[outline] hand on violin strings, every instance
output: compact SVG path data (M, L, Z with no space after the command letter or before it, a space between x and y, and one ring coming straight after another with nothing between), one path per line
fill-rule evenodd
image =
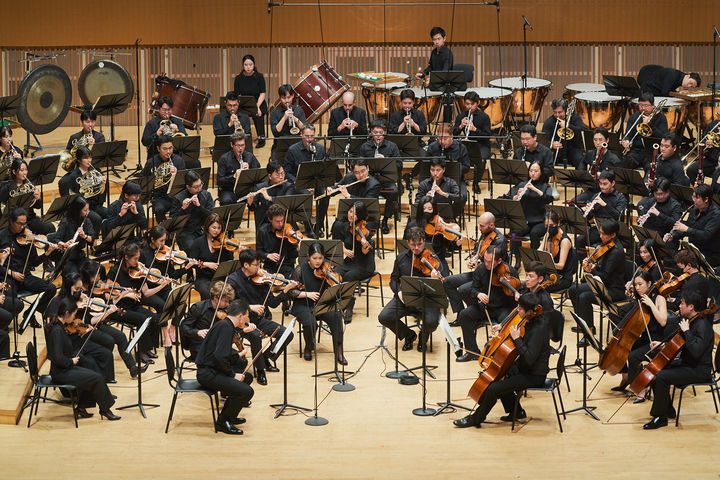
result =
M208 332L208 329L200 329L202 330L198 330L197 335L201 338L205 338Z
M253 323L248 323L248 326L244 328L243 327L243 332L248 333L252 332L252 331L256 330L257 326Z
M259 315L262 315L264 312L265 311L265 307L262 305L250 305L249 307L251 311Z
M642 303L649 307L650 307L654 306L654 302L648 297L649 296L645 294L641 296L641 299Z
M496 324L491 327L491 331L495 334L499 332L501 330L502 326L501 324Z
M431 278L440 278L443 276L435 269L434 268L431 272Z

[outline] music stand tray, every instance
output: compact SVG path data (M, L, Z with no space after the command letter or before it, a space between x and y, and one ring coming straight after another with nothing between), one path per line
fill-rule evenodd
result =
M396 183L398 179L398 173L396 165L396 159L388 157L381 157L377 158L367 158L366 161L370 171L370 175L374 177L381 184L392 183Z
M127 140L119 140L94 144L91 151L92 155L92 163L95 168L99 170L107 170L114 168L123 164L126 158L127 152Z
M415 134L411 135L386 135L385 139L396 144L401 153L401 157L420 157L420 136Z
M242 197L254 191L256 185L268 179L267 170L264 168L257 168L255 169L247 169L241 170L236 179L234 187L234 192L238 197Z
M151 174L150 176L140 177L134 178L133 181L136 181L140 185L141 189L141 193L139 201L141 204L146 205L151 202L153 195L155 192L155 187L154 187L156 176ZM158 193L166 193L168 188L168 183L158 190Z
M168 196L173 197L182 191L185 187L185 176L189 171L193 171L200 176L205 186L209 184L210 175L211 171L211 167L204 167L190 170L178 170L174 177L170 187Z
M0 127L5 119L16 115L17 110L20 104L20 97L17 95L10 96L0 97Z
M368 140L366 136L359 137L355 136L350 137L346 136L331 137L331 142L327 152L327 156L344 157L345 150L349 143L348 153L352 156L358 152L362 144Z
M176 136L172 137L172 141L174 153L175 153L182 157L185 163L194 162L199 161L201 137L198 135L196 136Z
M552 255L548 252L527 247L521 246L520 249L520 257L526 272L531 262L540 261L545 267L547 272L546 279L551 274L557 275L557 271L555 265Z
M495 224L499 227L514 230L524 230L527 226L526 219L520 202L506 199L492 199L486 198L484 202L485 211L493 213L496 219Z
M78 194L71 194L67 196L56 197L47 211L42 218L42 221L46 223L51 223L62 220L64 217L68 207L74 201Z
M217 281L223 279L230 274L242 268L242 263L238 260L229 260L220 263L211 280L210 285L211 285Z
M98 98L92 108L92 111L96 113L99 116L112 116L124 112L132 101L134 93L133 91L129 92L102 95Z
M175 235L179 233L183 230L185 225L190 217L190 214L184 214L166 218L160 225L166 229L167 237L166 242L172 243Z
M103 239L102 243L96 247L95 246L94 253L96 254L107 250L114 249L113 247L118 244L122 246L126 243L137 225L133 223L134 224L123 225L113 228Z
M310 244L317 243L321 244L325 252L325 258L334 266L339 266L343 264L344 254L343 256L342 241L340 240L324 239L310 239L311 240L299 242L298 257L299 264L306 260Z
M238 228L243 221L246 204L244 203L235 203L226 205L214 207L211 213L217 213L221 218L223 227L225 225L227 231L231 232Z
M630 76L610 75L603 75L603 81L607 94L609 95L632 98L640 97L641 89L636 79Z
M78 246L78 242L74 242L68 246L63 253L60 259L56 264L55 269L50 277L45 280L51 284L60 274L63 270L65 265L72 254Z
M301 141L300 136L287 136L283 137L274 137L273 149L275 150L275 160L282 165L284 162L286 153L291 146Z
M467 84L464 71L430 71L430 81L428 87L428 89L436 91L441 91L445 93L453 93L453 92L467 89Z
M633 195L645 197L649 195L649 192L645 184L644 180L639 171L633 169L615 168L614 171L616 178L616 189L621 193L628 195Z
M158 324L162 326L166 325L176 319L182 318L185 314L187 308L189 295L193 285L189 283L185 283L172 289L164 305Z
M357 198L339 198L336 214L336 219L345 219L348 211L353 205L354 203L359 201L363 203L367 210L368 217L367 222L379 222L381 213L380 208L380 201L376 198Z
M693 203L692 197L694 190L692 187L675 184L671 184L670 189L670 195L684 205L689 205Z
M638 239L638 243L642 243L648 238L652 239L654 243L652 248L656 250L656 255L664 257L668 256L670 252L669 248L657 231L633 224L632 229Z
M296 194L298 195L275 196L273 203L283 206L287 211L286 221L290 223L305 222L310 225L310 218L312 214L313 203L311 194Z
M501 184L516 185L521 182L528 180L528 169L524 161L509 159L496 158L494 159L490 159L490 169L493 182Z
M40 186L52 183L55 181L58 171L60 156L59 154L48 154L32 158L28 162L28 171L27 178L36 186Z
M305 190L314 189L317 195L324 193L324 189L335 185L337 166L335 160L325 160L327 161L304 162L299 165L296 180L296 190Z
M557 182L564 187L573 188L583 188L592 189L597 188L597 181L592 177L588 171L557 167L554 170L556 176Z
M560 225L566 225L566 233L581 234L587 233L586 225L587 225L582 211L578 207L554 205L550 205L550 210L556 213L560 218Z

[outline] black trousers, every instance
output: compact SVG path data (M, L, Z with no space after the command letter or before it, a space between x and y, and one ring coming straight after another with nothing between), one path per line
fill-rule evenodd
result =
M56 229L52 223L46 223L41 220L41 218L36 216L28 220L28 224L27 226L33 233L42 235L46 235L50 233L55 232Z
M642 372L642 367L641 362L645 359L645 355L649 350L649 343L638 341L633 347L628 356L627 364L628 382L632 383L637 376Z
M158 345L158 336L159 332L158 319L158 315L139 305L127 308L125 313L121 316L116 313L111 316L108 320L125 323L134 327L139 328L148 316L151 320L145 332L138 342L138 347L141 352L146 352L151 350Z
M396 216L399 209L398 198L398 189L396 184L392 183L381 183L380 194L386 199L383 218L387 222L392 216Z
M22 301L16 298L14 291L11 289L5 291L5 300L0 306L0 330L6 330L11 322L14 316L18 315L22 312L24 305Z
M212 278L198 276L194 283L194 289L197 290L200 295L201 299L205 300L210 298L210 283Z
M471 416L477 424L484 421L491 410L499 398L500 399L507 414L512 413L517 392L530 387L538 387L544 384L546 375L531 375L522 373L518 373L501 380L497 380L493 382L488 386L475 411ZM518 412L522 408L518 403Z
M466 272L445 277L444 287L451 307L452 307L453 312L458 313L467 305L468 306L478 301L471 293L472 283L472 272Z
M521 237L523 237L529 234L531 248L538 249L541 241L545 233L545 227L544 222L531 223L527 223L527 229L511 231L511 234ZM511 240L510 243L511 252L515 255L516 261L519 261L519 254L521 245L521 241Z
M560 277L555 283L545 288L548 293L552 293L559 292L568 288L574 283L572 277Z
M273 344L266 350L265 355L269 358L274 358L271 352L276 344L276 343L287 329L285 327L272 320L270 315L267 312L253 321L261 332L267 335L272 335L277 330L273 339ZM294 333L290 332L285 342L278 350L278 357L290 343L294 337Z
M96 326L97 330L92 337L92 341L102 346L112 353L113 346L117 346L118 353L128 369L129 369L137 364L131 354L125 352L128 345L127 339L124 333L117 329L105 323L101 323Z
M108 209L103 205L92 205L88 217L92 224L93 228L96 232L101 232L102 221L108 217Z
M672 409L670 393L670 386L675 385L686 385L692 383L706 382L710 380L710 372L702 373L692 368L682 366L674 367L670 365L658 373L652 387L654 398L650 413L653 417L657 416L668 417Z
M304 338L307 346L313 348L315 343L314 338L320 321L326 322L330 330L334 347L343 343L343 325L341 312L332 312L319 315L316 317L312 311L312 308L304 303L304 299L300 299L295 301L290 312L298 319L302 326Z
M212 369L203 367L199 367L197 373L197 379L199 383L207 388L218 391L227 396L223 407L218 417L218 422L231 421L237 417L241 409L247 406L254 394L254 390L249 384L239 381L233 377L217 373Z
M218 198L220 205L224 205L231 204L235 203L239 197L233 191L229 190L219 190Z
M498 308L488 307L480 301L462 310L459 314L457 320L461 327L465 348L472 352L479 352L476 338L478 326L488 325L488 314L493 324L500 323L512 310L508 307L502 307Z
M267 113L267 107L264 107L265 103L263 103L263 107L261 107L262 116L257 116L255 115L251 117L256 130L257 137L265 137L266 133L265 132L265 124L264 120ZM245 133L250 133L249 131Z
M78 406L82 408L93 407L96 403L99 407L100 411L106 411L111 408L115 402L104 380L100 374L89 369L76 365L65 371L56 373L52 375L53 381L62 384L75 385L79 391L79 401Z
M10 357L10 341L8 332L4 329L0 329L0 359L5 359Z
M316 207L316 222L315 227L316 231L321 228L325 229L325 220L327 215L327 211L329 206L330 197L326 197L314 202Z
M576 284L571 285L567 295L570 297L575 313L586 322L589 327L594 328L594 319L592 305L598 303L588 284Z
M425 308L424 311L419 308L406 306L396 295L385 306L379 314L378 319L381 324L395 333L398 339L404 339L412 334L412 330L407 326L403 320L405 316L411 316L421 319L422 325L420 338L422 343L425 344L430 336L438 327L440 314L440 309L436 308Z
M165 195L157 195L153 196L152 201L152 205L155 216L158 222L164 221L166 217L172 206L172 201L168 195L164 194Z
M8 277L8 282L10 285L14 294L23 291L28 291L37 294L44 293L38 304L37 310L40 314L44 314L45 310L51 299L55 296L57 288L53 284L33 275L29 273L25 275L25 279L22 283ZM15 297L15 301L22 305L23 302L19 299ZM28 309L25 315L27 315Z
M699 170L697 160L687 167L686 174L689 178L691 182L694 182L697 177L698 171ZM703 170L704 176L708 177L712 177L716 167L717 167L717 163L707 162L705 161L703 165Z
M343 282L348 282L360 280L363 280L370 277L374 272L365 269L360 266L351 264L344 264L333 269L342 276ZM356 298L354 295L347 307L351 309L355 307Z

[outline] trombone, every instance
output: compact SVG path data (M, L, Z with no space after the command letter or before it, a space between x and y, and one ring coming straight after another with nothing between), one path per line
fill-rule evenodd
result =
M653 132L650 123L655 115L660 111L667 101L666 99L663 99L654 107L647 121L643 123L637 123L643 116L641 113L635 123L635 128L636 132L630 140L627 148L623 150L623 155L627 154L630 150L634 141L638 134L646 138L651 136Z
M720 147L720 133L713 131L720 127L720 122L719 122L684 156L680 160L685 164L686 159L690 156L692 152L700 146L705 144L705 142L709 140L712 143L713 147Z

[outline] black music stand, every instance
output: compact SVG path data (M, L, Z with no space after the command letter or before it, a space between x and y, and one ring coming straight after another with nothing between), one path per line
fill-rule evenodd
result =
M36 186L40 185L40 200L44 200L43 189L44 185L54 183L57 175L60 157L60 154L50 154L32 158L28 162L28 170L27 179ZM44 207L41 204L41 215L44 211Z
M463 409L469 411L473 409L451 402L451 361L450 350L452 349L458 359L463 353L463 349L462 345L455 336L445 316L441 314L439 324L439 328L444 335L447 343L446 354L447 369L446 378L446 401L438 403L439 409L432 415L435 416L445 413L452 413L457 409Z
M255 190L256 185L268 179L267 170L264 168L257 168L255 169L248 169L240 170L235 182L234 189L234 193L239 197L243 197Z
M304 162L299 165L296 180L296 190L307 190L314 189L314 195L318 196L325 193L326 188L335 185L337 169L337 163L333 160L322 160L324 161ZM316 219L321 200L316 200ZM313 231L317 226L313 225Z
M166 231L167 236L166 243L172 244L175 236L183 230L190 216L189 214L184 214L166 218L160 225L164 227Z
M226 205L214 207L211 213L216 213L221 217L222 223L225 227L227 232L232 232L240 226L244 217L246 203L235 203Z
M162 327L177 318L182 318L185 314L187 308L189 296L193 285L190 283L185 283L172 289L169 294L159 318L158 323Z
M449 203L437 203L438 214L439 214L441 218L446 219L454 219L454 214L452 209L452 205ZM420 207L416 204L412 204L410 207L410 218L415 218L417 210Z
M329 261L332 266L339 266L343 264L344 254L343 256L342 240L322 239L313 240L300 242L298 252L298 258L299 264L307 260L308 252L310 244L315 243L319 243L323 248L325 252L325 259Z
M71 194L69 195L56 197L47 211L42 218L42 221L46 223L51 223L62 220L69 205L74 201L78 194Z
M554 205L550 205L550 210L558 215L560 219L560 225L566 225L566 233L572 233L577 235L586 234L587 230L586 223L583 213L584 212L577 207Z
M549 275L553 274L557 275L557 271L555 265L552 255L546 251L538 250L522 246L520 248L520 259L526 271L531 263L538 261L542 263L545 267L547 272L546 279Z
M119 93L103 95L98 98L92 108L92 111L96 113L99 116L111 116L111 141L115 141L114 134L114 115L124 112L132 101L134 92L130 91L125 93Z
M357 154L362 144L368 141L366 136L354 136L352 137L346 136L340 137L332 137L327 153L328 156L346 158Z
M603 81L607 94L609 95L632 98L640 97L641 92L641 88L635 78L630 76L608 75L603 75Z
M444 289L443 282L439 279L422 277L404 276L400 278L403 303L407 306L417 307L423 311L429 307L441 309L447 308L448 304L448 299ZM422 407L414 409L412 413L418 416L429 416L435 414L436 410L432 408L428 408L426 402L426 385L427 365L426 360L427 344L422 350L422 368L423 376L422 381L423 385L422 392ZM422 330L424 327L424 317L418 337L418 341L422 343Z
M283 414L286 409L291 409L297 411L312 411L312 409L295 405L288 403L287 382L287 348L283 348L283 402L278 404L271 404L270 407L277 409L274 418L276 419ZM282 336L278 339L272 352L276 357L278 353L276 349L280 348L280 346L284 345L287 338L292 332L296 323L296 319L294 317L290 322Z
M256 116L257 108L257 104L255 98L252 96L243 96L238 96L239 105L238 112L244 113L249 116ZM226 105L227 97L222 95L219 99L219 108L221 112L226 111Z
M134 348L134 353L137 364L140 365L142 361L140 357L139 347L137 345L140 339L145 332L152 318L148 317L137 330L131 341L129 343L125 353L130 354ZM147 418L145 411L145 407L152 408L158 407L158 404L151 404L143 403L142 398L142 373L143 369L139 367L137 378L137 390L138 398L137 403L120 407L117 410L122 410L135 407L138 407L144 419Z
M442 114L442 118L437 119L438 122L444 122L448 121L452 124L454 121L453 115L454 111L453 107L455 103L454 92L467 89L467 84L464 71L451 70L449 71L430 71L428 89L442 92L441 108L438 112L438 116ZM427 118L428 126L436 119ZM446 116L444 109L449 109L449 116Z
M719 279L715 272L715 269L710 265L705 256L696 246L687 240L680 241L680 248L684 248L689 250L695 255L698 260L699 266L699 270L704 273L707 277L711 277L715 279Z
M506 199L496 199L486 198L484 202L485 207L485 211L489 212L494 214L496 219L495 223L498 227L513 230L523 230L528 226L520 202Z
M51 275L44 280L51 283L63 272L64 267L75 250L78 245L77 241L70 244L65 250L59 261L56 263L55 268Z
M12 208L22 208L28 211L36 201L35 197L33 192L23 194L8 198L7 203L8 210Z
M111 170L119 179L120 177L115 167L121 166L125 161L127 153L127 140L121 140L94 144L91 151L92 157L92 163L95 168L100 171L105 170L106 185L105 186L107 203L110 204L110 199L109 176Z
M109 231L107 235L103 236L103 240L102 243L94 248L94 253L97 254L110 250L116 250L116 245L122 246L125 244L132 234L137 225L133 223L134 224L123 225L116 227Z
M201 177L204 185L208 185L210 177L211 167L203 167L194 169L178 170L174 177L169 189L168 195L172 198L185 189L185 177L189 171L193 171Z
M211 285L217 281L223 279L232 273L242 268L242 263L238 260L228 260L220 263L211 280L210 285Z
M370 175L372 176L382 184L387 183L396 183L398 179L398 171L396 165L396 159L389 157L380 157L376 158L369 158L365 159L370 171Z
M194 136L176 136L172 137L173 153L174 153L182 157L186 165L190 164L199 163L201 137L198 135Z
M513 186L529 179L528 172L528 168L523 161L510 159L496 158L490 158L490 196L493 197L493 183L505 184Z
M603 350L602 349L598 341L593 335L585 321L574 312L570 312L585 340L583 347L583 361L584 365L587 365L587 350L589 344L599 353ZM588 396L587 391L587 387L588 375L583 371L583 400L581 406L561 413L567 414L579 411L583 411L596 420L601 420L594 413L595 406L588 406L587 401Z
M5 119L11 117L15 115L20 104L20 97L17 95L10 96L0 97L0 126L5 126Z
M688 205L693 204L692 196L694 191L693 187L679 185L675 184L671 184L670 189L670 195L678 201L683 205Z
M567 168L555 167L554 170L557 182L565 188L565 193L567 198L567 188L572 188L574 192L573 198L577 198L579 189L597 189L597 181L592 177L588 171L584 170L571 169Z
M274 139L275 161L282 165L284 164L285 156L289 148L293 145L297 143L302 141L299 136L288 136L284 137L275 137Z
M304 222L308 228L311 224L312 206L312 194L299 194L297 195L278 196L274 198L273 203L283 206L287 212L286 221L290 223Z
M621 168L615 168L614 171L616 178L616 183L615 187L618 192L628 195L634 195L644 197L649 195L648 189L642 176L638 170Z
M668 246L664 241L657 231L633 224L632 229L638 239L638 243L642 243L648 239L652 239L654 243L653 243L652 247L655 251L658 257L666 257L670 255L670 250Z
M421 157L420 148L420 140L421 136L417 135L386 135L385 139L396 144L401 153L401 157Z
M155 185L154 187L156 176L151 174L150 176L138 177L132 180L138 183L141 188L141 193L140 197L139 202L144 205L148 205L148 210L149 210L152 205L151 201L155 190ZM160 188L167 192L168 184ZM148 212L148 218L152 218L151 217Z

